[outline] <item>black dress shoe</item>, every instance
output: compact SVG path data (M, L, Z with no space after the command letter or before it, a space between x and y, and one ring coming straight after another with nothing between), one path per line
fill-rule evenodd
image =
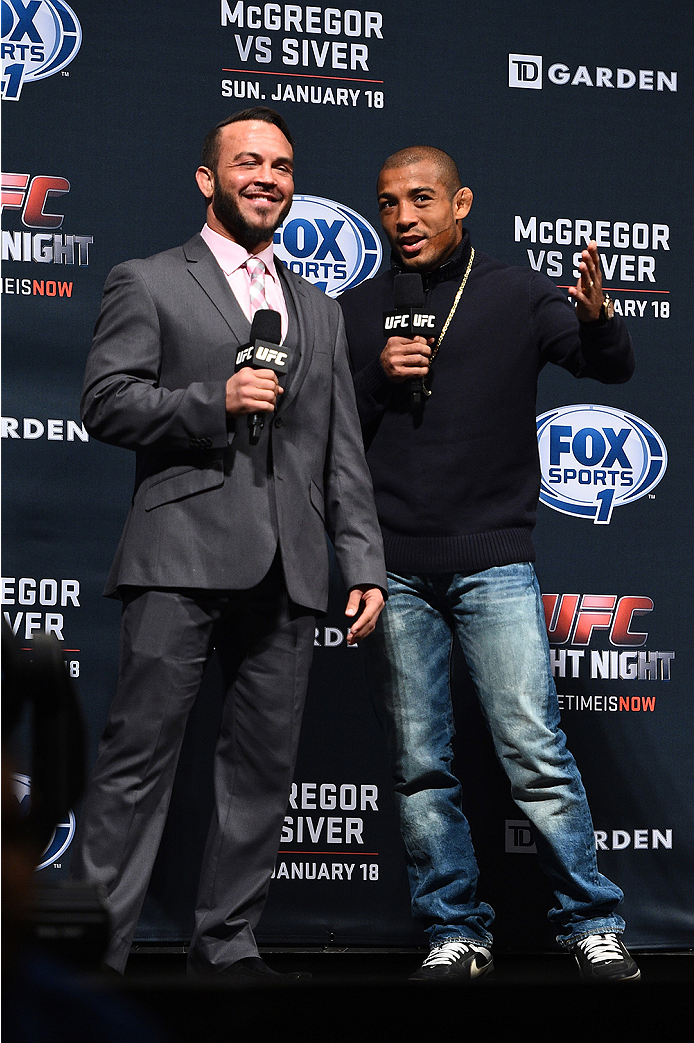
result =
M220 972L220 976L229 983L242 986L290 985L310 981L312 977L309 972L297 971L286 973L278 972L272 969L259 957L250 957L241 959Z

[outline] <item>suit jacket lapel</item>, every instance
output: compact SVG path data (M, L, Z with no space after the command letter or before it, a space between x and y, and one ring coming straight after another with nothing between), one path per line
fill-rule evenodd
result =
M243 312L230 288L225 276L207 245L198 233L182 246L190 273L218 310L228 325L237 345L248 341L250 332L250 324Z
M228 284L225 276L208 247L200 235L196 234L183 247L190 273L220 313L228 325L234 339L238 345L248 342L250 334L250 325ZM276 258L276 267L282 282L283 292L290 294L298 318L299 359L286 396L282 396L283 409L297 395L311 364L317 323L312 301L304 289L303 282L287 270L283 263Z
M286 396L281 396L281 408L285 409L288 405L297 395L310 367L314 349L314 340L316 329L316 320L312 303L303 286L303 282L288 271L284 264L276 257L276 268L282 282L283 292L291 296L297 316L298 324L299 359L288 389Z

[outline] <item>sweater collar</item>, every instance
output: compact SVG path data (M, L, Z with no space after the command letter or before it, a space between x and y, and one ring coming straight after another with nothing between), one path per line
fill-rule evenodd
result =
M429 272L421 273L425 292L430 290L439 283L453 279L459 279L464 273L468 265L472 248L468 231L463 228L463 238L454 252L444 264ZM394 251L391 251L391 268L395 274L408 271L398 260Z

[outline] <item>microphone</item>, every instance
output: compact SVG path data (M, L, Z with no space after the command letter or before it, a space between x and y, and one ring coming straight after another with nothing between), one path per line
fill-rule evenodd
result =
M424 291L421 273L398 273L394 280L394 298L395 310L384 313L384 332L387 338L398 333L412 340L416 335L433 336L436 324L436 315L424 311ZM413 410L421 408L424 389L423 378L415 378L406 382L410 397L411 406Z
M288 373L288 352L280 348L281 332L281 316L279 312L269 309L258 309L253 316L250 333L250 342L239 349L236 357L235 372L249 366L255 369L269 369L282 376ZM249 441L252 446L258 443L264 423L265 413L248 414Z

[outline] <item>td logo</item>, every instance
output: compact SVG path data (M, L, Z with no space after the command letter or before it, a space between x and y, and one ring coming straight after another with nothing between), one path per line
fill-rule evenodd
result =
M542 89L542 78L543 58L539 55L533 55L510 53L508 57L508 82L510 87L530 89Z
M614 508L644 496L654 488L664 475L667 465L667 450L658 433L641 419L616 408L593 405L575 405L552 410L537 417L537 433L542 475L540 501L557 511L577 517L592 519L595 524L609 524Z
M374 229L357 213L344 205L328 199L306 195L295 195L292 207L285 222L276 232L274 238L275 253L289 269L315 285L332 298L376 274L381 263L382 251L380 240Z

